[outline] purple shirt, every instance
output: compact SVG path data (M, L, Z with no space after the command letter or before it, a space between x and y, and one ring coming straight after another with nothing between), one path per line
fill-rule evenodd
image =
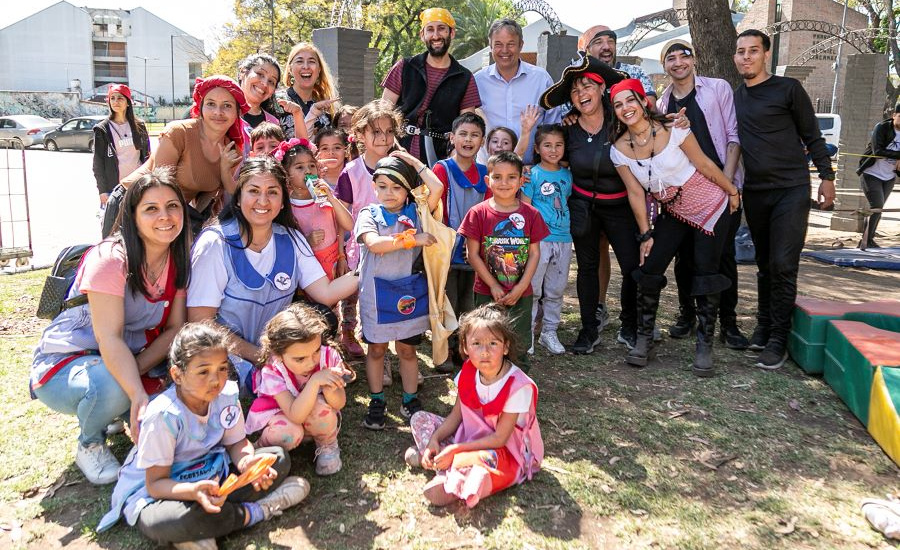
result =
M736 114L733 98L733 90L726 80L695 75L696 101L705 116L708 128L710 134L720 161L725 164L728 143L740 144L738 134ZM673 85L669 85L662 93L656 107L663 112L672 93ZM739 190L743 188L744 172L740 162L734 174L732 182Z
M335 197L348 204L352 204L354 196L352 184L349 174L343 170L338 179L338 181L335 187ZM370 169L366 164L366 169L370 174L374 175L374 169Z

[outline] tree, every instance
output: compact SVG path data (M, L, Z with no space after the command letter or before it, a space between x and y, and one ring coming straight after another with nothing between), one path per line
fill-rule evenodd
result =
M469 56L489 45L488 32L494 20L506 17L515 18L516 14L512 4L509 0L475 0L462 6L459 14L456 18L457 24L456 37L454 41L452 53L458 60Z
M732 60L735 50L736 32L732 20L729 0L687 0L687 16L693 44L700 54L697 58L697 72L702 75L726 80L734 87L739 86L741 79Z
M881 29L885 32L880 36L875 36L869 39L869 45L872 51L888 54L890 58L890 65L896 78L900 80L900 45L898 45L898 28L900 28L900 6L895 5L895 0L857 0L857 5L862 8L869 18L871 27ZM896 86L888 77L886 89L886 109L892 109L896 105L900 91L900 86Z

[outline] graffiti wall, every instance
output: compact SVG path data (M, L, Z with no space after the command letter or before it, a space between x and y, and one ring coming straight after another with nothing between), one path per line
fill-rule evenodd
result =
M39 115L45 118L64 120L77 116L97 114L107 114L108 110L105 104L80 101L80 94L73 92L36 92L6 91L0 90L0 115L29 114Z

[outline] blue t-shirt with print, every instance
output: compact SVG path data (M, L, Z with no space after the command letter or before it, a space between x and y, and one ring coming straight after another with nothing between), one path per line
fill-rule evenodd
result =
M533 206L538 210L549 228L550 234L545 240L551 242L572 242L570 230L570 216L567 202L572 192L572 176L569 168L561 167L555 171L544 170L540 165L534 165L530 173L530 182L525 185L522 190L524 194L530 198Z

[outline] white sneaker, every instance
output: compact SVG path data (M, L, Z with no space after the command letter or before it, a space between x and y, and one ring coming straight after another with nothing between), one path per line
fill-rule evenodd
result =
M599 303L596 312L596 318L599 324L597 331L602 332L609 323L609 315L607 307L605 303Z
M85 447L79 444L76 453L75 462L89 482L96 485L104 485L112 483L116 481L121 465L108 448L105 443L95 443Z
M215 538L209 538L195 541L189 541L177 543L173 543L173 547L177 550L219 550Z
M265 520L268 520L275 516L280 515L284 510L293 506L304 500L310 491L310 485L305 479L297 476L291 476L286 478L282 484L276 489L257 501L263 511Z
M539 343L554 355L565 354L565 348L558 339L556 332L542 332L539 338Z
M404 458L406 464L412 468L421 468L421 455L418 451L416 447L411 446L405 451Z
M125 431L125 424L122 419L118 419L108 425L106 431L107 435L110 435L122 433Z
M342 463L340 455L340 449L336 440L333 443L320 446L315 450L316 473L321 476L325 476L332 475L340 471L342 467Z

